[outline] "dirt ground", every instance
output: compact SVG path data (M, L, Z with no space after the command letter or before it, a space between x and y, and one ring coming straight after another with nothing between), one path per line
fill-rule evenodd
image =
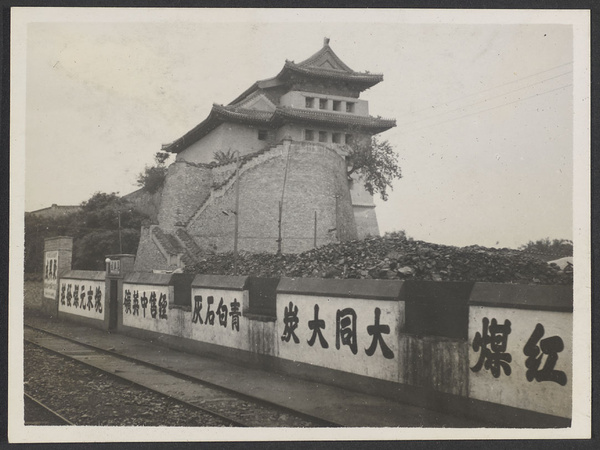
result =
M25 312L32 312L37 311L41 308L43 292L43 281L24 281L24 296L23 303Z

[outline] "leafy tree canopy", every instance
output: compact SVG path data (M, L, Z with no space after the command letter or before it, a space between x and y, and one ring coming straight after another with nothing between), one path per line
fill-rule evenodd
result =
M547 237L536 241L530 241L526 244L520 247L519 250L553 255L562 256L573 256L573 243L571 240L563 239L551 239Z
M139 240L140 227L148 218L144 215L132 209L115 193L107 193L97 192L89 199L81 204L81 210L58 217L49 217L37 216L26 212L25 219L25 273L42 273L44 238L59 236L70 236L74 238L74 248L72 265L74 269L93 270L103 270L105 257L109 254L120 253L119 238L119 214L121 223L122 252L136 254Z
M388 191L393 189L392 185L394 180L402 177L396 154L394 150L388 141L379 141L377 137L373 137L366 142L358 140L347 146L349 153L347 158L348 170L348 175L357 174L364 184L366 190L372 195L378 193L384 202L388 197Z
M155 166L146 166L143 172L138 175L138 179L137 181L138 185L147 191L152 194L156 192L163 187L166 178L168 167L167 169L166 162L170 157L170 153L160 151L155 154Z

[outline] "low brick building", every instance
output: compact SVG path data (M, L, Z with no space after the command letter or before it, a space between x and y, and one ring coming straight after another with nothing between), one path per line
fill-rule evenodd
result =
M238 249L243 251L292 253L304 251L318 245L379 234L373 200L357 177L348 179L346 161L348 145L355 141L365 140L394 126L395 120L369 116L368 101L358 98L362 92L383 80L383 75L354 71L341 61L325 40L323 47L309 58L299 63L287 61L275 77L256 82L228 105L214 105L208 117L182 137L162 148L177 155L175 162L169 167L157 216L158 224L143 228L136 261L136 270L172 269L196 262L204 253L232 251L234 245L236 215L238 224ZM235 156L232 160L220 163L214 162L214 154L219 151Z

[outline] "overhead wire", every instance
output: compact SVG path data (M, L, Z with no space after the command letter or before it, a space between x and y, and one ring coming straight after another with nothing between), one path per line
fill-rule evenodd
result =
M493 90L512 84L520 82L527 79L560 68L574 63L571 61L554 67L514 80L510 81L464 96L457 99L452 100L445 102L438 103L424 108L413 111L407 112L399 117L402 117L424 111L428 111L435 108L476 96L489 91Z
M472 106L487 102L491 100L505 96L528 88L572 73L572 71L570 71L536 82L520 88L516 89L497 95L466 105L446 111L441 112L437 114L426 117L410 122L399 124L398 127L406 126L425 121L430 119L448 114L456 111L463 110Z
M516 100L489 108L487 109L481 110L468 114L446 120L415 129L410 129L406 131L409 133L416 132L421 130L446 123L486 112L502 107L506 106L522 101L526 100L557 91L564 88L572 86L572 83L551 90L540 93L535 94L531 96L520 98Z

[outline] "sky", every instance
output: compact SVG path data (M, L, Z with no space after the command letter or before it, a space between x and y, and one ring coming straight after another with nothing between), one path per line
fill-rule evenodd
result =
M396 119L398 126L380 135L395 147L404 177L396 181L387 201L376 200L380 232L403 230L411 237L435 243L462 246L471 244L513 248L544 237L573 239L573 31L571 25L522 23L494 24L493 16L481 23L458 23L434 16L420 22L400 10L365 17L360 11L337 14L335 10L311 15L295 9L280 15L213 13L194 11L164 20L139 13L124 21L105 12L97 19L78 20L74 15L60 21L36 21L27 25L25 91L25 210L81 203L97 191L127 193L137 189L137 176L166 142L172 142L206 118L213 103L228 104L255 81L277 75L286 59L300 62L320 49L326 36L335 53L354 70L384 74L384 81L360 95L369 102L370 115Z

